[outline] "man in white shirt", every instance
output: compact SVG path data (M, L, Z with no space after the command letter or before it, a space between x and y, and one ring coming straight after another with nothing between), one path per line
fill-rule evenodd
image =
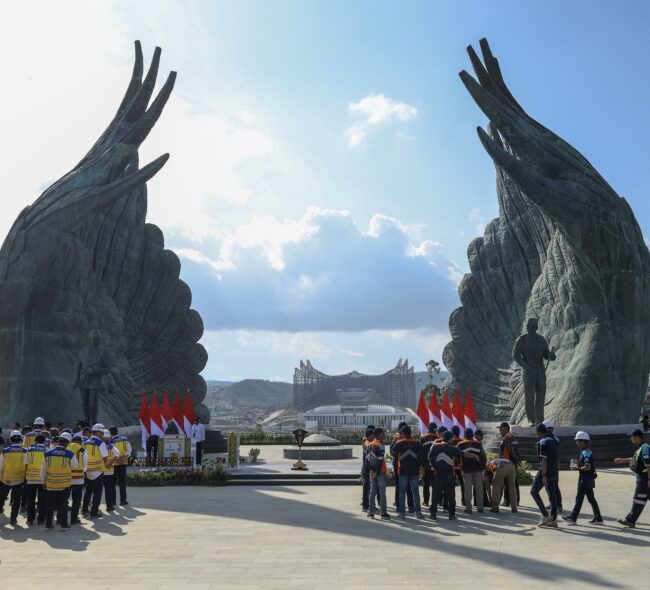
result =
M205 439L205 426L199 422L199 418L196 416L194 423L191 428L191 438L192 442L196 444L196 464L201 466L202 458L202 446Z

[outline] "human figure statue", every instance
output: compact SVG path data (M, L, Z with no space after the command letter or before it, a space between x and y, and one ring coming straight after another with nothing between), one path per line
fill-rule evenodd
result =
M111 351L102 344L101 330L91 330L90 335L90 346L83 348L80 352L75 374L74 388L80 388L85 423L91 425L97 421L99 401L101 394L112 391L114 382L111 371L115 365L115 360Z
M540 424L544 419L544 407L546 391L546 371L544 360L552 361L556 359L554 347L549 350L547 340L537 333L539 327L537 318L529 318L526 325L527 334L523 334L516 340L512 354L513 360L521 367L525 394L525 409L527 417L531 424Z

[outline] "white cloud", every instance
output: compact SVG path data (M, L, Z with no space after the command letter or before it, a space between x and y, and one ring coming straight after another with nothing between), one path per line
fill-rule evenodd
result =
M357 102L348 103L348 112L359 119L347 128L345 134L347 141L348 148L353 149L359 147L364 141L370 128L376 126L395 121L407 121L417 116L418 112L417 108L404 102L397 102L382 94L369 94Z
M122 19L122 11L112 2L72 1L63 4L50 2L14 3L3 9L3 21L12 23L0 37L0 53L6 57L3 66L4 91L0 96L0 111L12 114L3 118L3 140L0 144L0 181L4 196L0 202L0 240L20 211L35 200L44 189L74 166L90 148L113 117L130 78L133 56L133 41ZM183 94L183 72L159 121L141 148L141 164L169 151L171 158L156 177L149 182L149 219L167 231L171 229L196 236L212 235L219 232L218 210L225 205L240 207L250 202L260 185L255 168L275 160L276 148L261 116L242 105L228 108L202 105L199 112L193 97ZM166 53L164 46L158 78L160 86L174 65L174 56ZM143 43L146 68L154 48L153 44Z
M457 305L458 267L446 257L440 245L432 241L414 242L415 227L383 215L374 215L367 229L359 226L347 211L312 208L297 220L279 220L271 216L254 218L250 224L238 226L213 247L198 242L175 249L183 261L183 278L192 286L194 304L201 313L208 329L283 330L291 332L346 330L437 328L445 331L450 311Z

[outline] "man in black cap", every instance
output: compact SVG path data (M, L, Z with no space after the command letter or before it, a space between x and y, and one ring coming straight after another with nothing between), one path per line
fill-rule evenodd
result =
M550 527L557 528L557 514L558 510L557 497L558 469L559 465L558 448L557 442L544 424L539 424L535 429L540 440L538 450L540 463L538 472L531 488L531 495L536 503L542 515L542 517L538 524L541 527ZM542 488L546 488L549 497L551 509L550 516L539 493Z
M628 463L630 468L636 475L636 483L631 512L623 519L618 519L618 523L630 528L634 528L637 520L643 511L650 495L650 480L649 476L650 466L650 445L644 441L643 433L641 429L636 429L629 433L631 443L635 446L635 451L632 457L628 458L617 458L614 460L616 464L623 464Z
M437 432L437 425L433 422L428 425L428 432L423 434L420 438L420 442L423 448L424 457L428 457L431 447L435 442L438 437ZM431 491L433 482L432 473L430 466L427 462L423 468L423 504L427 507L429 504Z
M419 520L423 518L420 502L419 493L419 476L421 468L424 463L424 458L422 452L422 446L419 441L413 438L411 429L408 425L403 427L402 431L402 436L393 446L393 454L396 459L397 465L397 474L399 481L399 487L398 510L400 518L405 518L406 495L409 485L412 491L416 516Z
M399 512L399 494L400 484L398 474L398 460L394 452L395 444L404 436L402 431L408 424L403 421L398 424L397 432L393 434L390 450L390 454L392 459L394 479L395 489L395 500L394 505ZM410 485L408 485L406 494L408 508L411 514L414 510L413 492Z
M362 476L363 480L362 493L362 511L367 513L369 506L370 480L370 475L368 465L368 447L374 440L375 435L374 432L374 428L368 426L366 430L365 436L362 442Z
M439 503L443 495L447 497L449 520L455 520L456 505L454 488L455 484L454 467L455 459L460 459L466 456L471 457L471 453L459 449L453 445L453 433L449 431L445 431L443 435L443 442L435 444L431 447L430 453L428 458L432 468L435 472L433 497L430 506L430 515L432 519L436 520L437 508Z

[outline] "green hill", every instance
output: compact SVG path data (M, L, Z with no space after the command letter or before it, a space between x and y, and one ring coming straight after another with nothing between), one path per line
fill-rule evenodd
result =
M270 381L258 379L246 379L239 382L234 383L220 390L218 394L219 398L230 403L235 406L267 406L283 408L291 405L293 400L293 385L290 383Z

